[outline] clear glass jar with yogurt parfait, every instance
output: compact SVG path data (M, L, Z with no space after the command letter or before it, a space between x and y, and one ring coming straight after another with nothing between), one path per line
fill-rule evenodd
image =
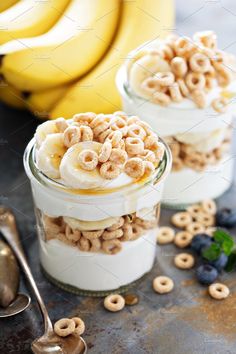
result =
M220 51L217 47L215 34L210 31L196 33L192 39L174 36L170 36L165 40L148 43L130 54L128 62L124 64L117 74L117 86L122 98L123 108L129 115L137 115L152 126L168 143L171 149L173 157L172 170L165 184L163 202L169 206L180 207L209 198L216 198L226 191L231 185L233 174L233 158L231 149L234 100L236 93L236 82L233 75L235 64L235 58L230 54Z
M147 126L137 119L135 125L122 111L110 115L97 115L90 113L77 115L69 122L61 119L45 122L38 127L35 136L26 149L24 159L25 169L31 183L40 245L40 259L43 270L51 281L69 291L80 294L102 295L114 290L125 291L128 286L139 279L152 268L156 253L156 237L163 187L171 166L171 154L169 148ZM141 132L141 137L132 138L133 131L137 134ZM144 151L136 150L138 144L142 145Z

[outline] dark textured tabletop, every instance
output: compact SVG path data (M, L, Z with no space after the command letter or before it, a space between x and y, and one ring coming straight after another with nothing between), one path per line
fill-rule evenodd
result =
M193 271L181 271L173 267L173 257L177 250L172 245L162 247L158 252L158 259L152 271L132 291L139 295L140 300L138 305L131 307L126 307L122 312L115 314L104 311L102 299L75 296L59 289L48 282L41 273L38 256L38 245L35 227L35 219L29 182L23 170L22 159L23 152L39 121L29 114L22 111L16 111L0 104L0 204L6 204L12 208L16 216L27 257L41 293L45 301L53 321L61 317L78 315L82 317L86 324L86 331L84 337L88 344L90 354L108 353L119 354L127 353L138 354L150 353L167 354L215 354L236 353L236 280L235 273L224 275L222 280L229 285L232 293L227 300L220 302L211 300L206 293L206 289L195 282ZM179 34L191 34L195 31L203 28L216 30L219 35L220 46L236 54L236 6L235 1L201 1L197 0L187 2L182 0L176 2L177 10L177 20L176 29ZM33 296L32 305L23 313L15 317L0 321L0 354L21 353L30 353L30 345L33 339L42 334L43 326L41 315ZM152 279L161 272L175 279L175 290L169 294L164 296L156 295L152 289ZM236 207L236 188L234 183L230 190L218 200L218 205ZM167 224L172 211L162 210L161 224ZM30 292L22 275L21 289ZM236 230L232 231L236 236Z

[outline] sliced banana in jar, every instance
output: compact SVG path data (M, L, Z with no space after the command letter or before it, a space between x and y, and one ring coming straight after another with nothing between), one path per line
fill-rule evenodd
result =
M46 175L51 178L56 179L60 178L60 173L59 169L61 161L63 157L66 152L66 148L63 142L63 133L56 133L47 135L41 146L37 152L36 156L36 160L38 168Z
M66 224L67 223L72 229L76 230L75 229L82 231L91 231L104 229L109 227L113 225L119 221L120 217L110 217L102 220L96 221L85 221L65 216L63 218Z

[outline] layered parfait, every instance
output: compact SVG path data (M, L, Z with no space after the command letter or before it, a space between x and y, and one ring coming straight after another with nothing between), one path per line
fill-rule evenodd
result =
M38 126L34 138L27 147L24 160L26 172L30 178L35 206L40 246L40 255L42 267L51 280L67 289L75 292L86 291L108 291L123 287L139 278L151 269L155 257L156 235L163 184L171 165L170 151L148 124L142 121L136 116L128 116L123 111L107 115L88 112L77 114L70 120L62 118L45 122Z
M192 38L170 35L164 40L158 40L142 46L130 54L127 62L117 74L117 84L123 100L123 108L130 114L138 114L142 120L147 122L165 138L171 149L173 157L173 164L171 173L166 183L163 200L168 204L176 206L185 204L194 203L207 198L215 198L222 194L230 186L232 179L233 158L230 152L234 99L236 93L235 74L235 58L230 54L218 48L216 35L213 31L196 32Z

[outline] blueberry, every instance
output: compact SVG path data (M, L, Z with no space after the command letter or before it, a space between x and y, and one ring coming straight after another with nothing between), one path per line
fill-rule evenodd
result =
M236 210L234 210L227 208L223 208L218 211L216 215L216 225L219 226L223 227L230 228L234 227L236 224Z
M196 252L200 254L202 249L210 246L212 242L212 238L209 235L202 233L194 236L191 243L191 248Z
M228 261L228 256L224 254L226 253L221 253L219 257L215 260L213 261L209 261L208 264L209 264L216 268L219 272L223 270L225 267Z
M211 284L215 281L218 276L218 272L216 268L209 264L204 264L200 266L199 266L196 271L196 275L198 280L201 284Z

